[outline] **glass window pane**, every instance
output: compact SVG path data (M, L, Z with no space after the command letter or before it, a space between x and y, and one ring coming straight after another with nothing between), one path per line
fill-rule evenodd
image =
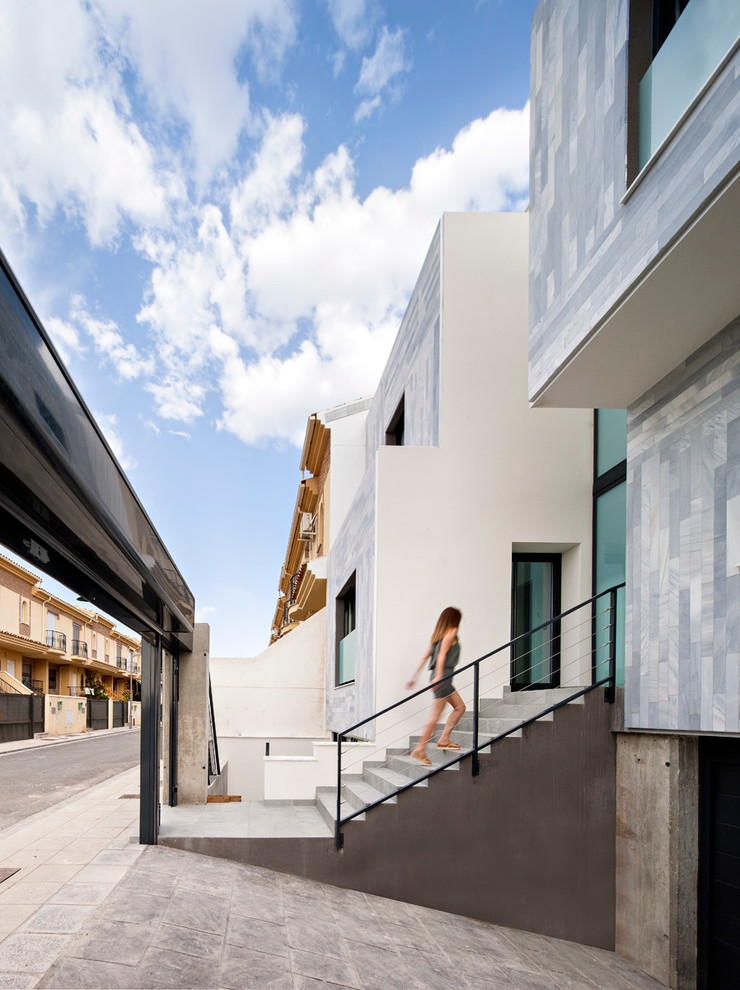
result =
M627 432L627 417L626 410L614 409L599 409L597 417L597 455L596 472L597 478L626 458Z
M595 504L596 520L595 530L594 579L596 594L625 581L626 567L626 481L606 492L597 499ZM609 601L608 596L596 601L596 653L595 672L597 680L608 674L608 630L604 628L608 617L604 610L608 609ZM624 684L625 612L624 588L619 590L617 597L616 665L617 685Z

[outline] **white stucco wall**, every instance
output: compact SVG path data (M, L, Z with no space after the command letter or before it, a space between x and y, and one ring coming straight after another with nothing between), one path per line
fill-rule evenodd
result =
M567 608L590 596L592 449L592 413L588 410L532 410L527 402L528 286L527 216L520 214L446 214L442 221L441 270L440 419L439 446L380 447L376 452L374 582L371 613L357 618L373 625L374 711L405 696L404 684L425 650L437 616L444 606L455 605L463 611L461 664L510 640L512 552L537 551L563 553L562 607ZM508 655L502 658L499 688L508 682Z
M367 413L371 399L362 399L337 409L330 409L321 414L322 419L330 430L331 455L329 485L329 548L332 544L344 520L365 471L365 446Z
M214 710L220 757L229 762L229 792L242 795L243 800L261 800L264 795L263 764L266 741L271 743L271 753L278 755L302 755L310 753L313 740L328 737L324 727L324 695L326 618L323 609L254 658L210 658Z

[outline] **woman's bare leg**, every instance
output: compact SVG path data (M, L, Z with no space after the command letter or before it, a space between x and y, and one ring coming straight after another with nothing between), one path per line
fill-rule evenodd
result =
M411 755L418 758L425 755L426 746L431 738L446 703L448 699L442 698L439 699L435 698L433 702L429 718L424 728L418 744L413 750Z
M438 741L438 745L447 745L450 740L450 734L461 718L465 711L466 707L459 693L456 691L444 700L450 703L452 710L446 722L442 733Z

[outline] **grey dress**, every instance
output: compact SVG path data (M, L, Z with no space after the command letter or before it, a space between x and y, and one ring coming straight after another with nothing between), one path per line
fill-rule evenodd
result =
M443 677L452 673L457 665L460 653L460 646L459 639L456 639L447 652L445 659L443 671ZM442 681L433 691L435 698L447 698L455 692L452 677L450 680ZM441 645L441 640L433 645L429 663L429 667L431 674L430 679L432 682L435 678L435 671L437 659Z

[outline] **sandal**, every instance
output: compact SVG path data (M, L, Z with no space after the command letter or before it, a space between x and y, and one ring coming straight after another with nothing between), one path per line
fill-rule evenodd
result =
M461 748L460 744L452 742L448 742L447 744L440 744L439 741L436 745L436 748L442 750L460 750Z
M419 755L413 752L412 751L411 757L419 762L423 765L428 766L433 766L432 762L426 754Z

